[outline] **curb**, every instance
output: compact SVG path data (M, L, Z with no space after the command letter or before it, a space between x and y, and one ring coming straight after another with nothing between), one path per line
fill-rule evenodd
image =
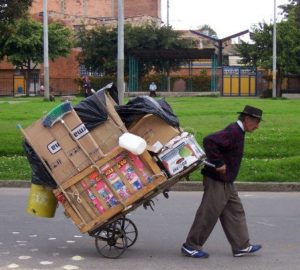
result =
M296 182L286 182L282 183L274 182L235 182L235 185L238 191L243 191L264 192L299 192L300 190L300 183ZM172 187L171 190L176 191L203 191L203 187L202 182L189 182L185 181L183 182L179 182Z
M236 182L235 184L238 191L269 192L300 192L300 183L296 182L279 182L281 183L275 182ZM173 191L203 191L202 182L198 182L180 181L170 188ZM11 188L29 188L31 183L30 181L14 180L0 180L0 188L6 187Z
M31 183L30 181L20 180L0 180L0 188L6 187L13 188L29 188Z

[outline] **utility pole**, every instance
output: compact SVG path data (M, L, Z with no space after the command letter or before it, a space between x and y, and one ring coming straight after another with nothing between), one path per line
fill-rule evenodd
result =
M48 50L48 21L47 4L47 0L43 0L43 39L44 59L44 90L45 88L44 94L44 98L45 100L49 100L49 69Z
M167 25L169 28L169 0L167 0Z
M124 88L124 11L123 0L118 0L118 45L117 66L117 84L118 94L119 104L122 105L123 103L125 86Z
M277 95L276 84L276 61L277 57L276 40L276 0L274 0L274 14L273 31L273 64L272 81L272 96L274 99Z
M168 61L168 65L167 69L168 67L167 76L167 91L170 92L171 90L171 81L169 69L169 59ZM169 27L170 26L169 21L169 0L167 0L167 27Z

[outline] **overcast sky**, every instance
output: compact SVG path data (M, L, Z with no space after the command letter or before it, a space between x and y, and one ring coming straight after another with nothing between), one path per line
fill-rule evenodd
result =
M197 27L205 24L209 25L215 31L220 39L231 35L251 28L252 25L264 21L268 23L273 20L274 14L274 0L204 0L169 0L169 22L173 27L173 28L178 30L197 29ZM167 24L167 0L161 0L162 6L162 20ZM288 0L276 0L276 6L289 3ZM281 10L277 8L276 15L277 21L281 20L279 14Z

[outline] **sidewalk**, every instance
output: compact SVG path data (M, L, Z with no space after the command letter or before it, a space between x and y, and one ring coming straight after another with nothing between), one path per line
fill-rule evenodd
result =
M236 182L236 186L239 191L249 191L282 192L300 192L300 183L296 182L280 182L282 183L274 182ZM202 182L180 181L172 187L171 191L202 191L203 189ZM10 187L14 188L18 187L23 188L30 188L30 181L12 180L0 180L0 187Z

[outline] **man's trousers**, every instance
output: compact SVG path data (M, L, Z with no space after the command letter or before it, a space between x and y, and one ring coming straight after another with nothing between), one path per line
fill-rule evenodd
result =
M203 182L204 190L202 201L197 211L192 225L186 240L187 245L196 249L201 249L211 233L219 218L226 236L231 246L233 251L245 248L249 246L249 237L245 214L243 206L233 183L227 183L214 180L208 177L204 176Z

